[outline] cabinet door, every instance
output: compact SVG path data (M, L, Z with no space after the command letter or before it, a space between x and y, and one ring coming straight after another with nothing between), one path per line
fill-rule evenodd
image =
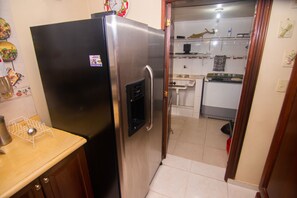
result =
M63 198L67 197L76 198L93 197L90 181L88 173L86 161L84 152L83 147L76 152L72 154L56 165L40 177L40 181L47 198L55 197L56 198Z
M44 198L44 196L43 192L42 187L38 179L28 185L11 197L12 198Z

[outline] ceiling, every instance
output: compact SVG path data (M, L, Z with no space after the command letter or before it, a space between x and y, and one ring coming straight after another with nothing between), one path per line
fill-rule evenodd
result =
M202 20L213 19L216 17L216 13L215 9L217 8L217 4L221 4L223 9L221 13L221 18L227 18L248 17L252 17L254 14L256 0L243 0L239 1L229 0L220 0L222 1L216 0L185 0L183 1L176 1L172 3L172 7L173 7L172 11L173 21L181 21Z

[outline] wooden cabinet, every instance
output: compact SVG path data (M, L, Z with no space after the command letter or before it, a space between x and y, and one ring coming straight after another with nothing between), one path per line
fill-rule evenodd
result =
M93 197L93 194L90 181L85 154L83 148L80 148L50 169L38 178L25 187L14 195L13 194L12 198L65 198L69 197L74 198L89 198Z

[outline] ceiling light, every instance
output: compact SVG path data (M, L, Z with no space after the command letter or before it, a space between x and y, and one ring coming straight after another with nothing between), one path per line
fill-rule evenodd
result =
M217 7L218 8L222 8L222 4L217 4L216 8Z
M217 13L216 16L217 19L221 18L221 13Z
M215 46L218 44L218 41L216 40L212 42L212 45Z
M217 8L216 7L215 12L221 12L225 9L223 8Z

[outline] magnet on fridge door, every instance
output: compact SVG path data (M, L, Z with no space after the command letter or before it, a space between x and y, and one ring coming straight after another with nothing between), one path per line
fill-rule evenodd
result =
M102 67L103 66L102 63L100 55L89 55L90 66L93 67Z

